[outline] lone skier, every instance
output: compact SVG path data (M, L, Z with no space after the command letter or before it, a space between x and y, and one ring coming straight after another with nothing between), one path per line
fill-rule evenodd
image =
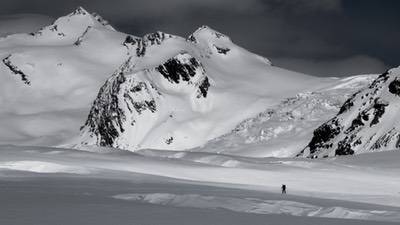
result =
M282 184L281 191L282 189L282 194L286 194L286 185L284 184Z

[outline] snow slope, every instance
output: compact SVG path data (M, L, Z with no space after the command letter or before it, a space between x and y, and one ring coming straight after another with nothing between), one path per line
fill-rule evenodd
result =
M400 124L398 120L400 105L400 67L389 70L374 80L372 84L352 95L341 107L339 113L314 131L313 136L309 144L299 155L309 157L323 157L339 155L350 155L368 152L391 150L400 149Z
M207 224L264 224L267 220L273 224L360 224L393 224L400 221L399 173L398 162L400 152L394 151L364 154L356 156L330 159L284 158L250 158L209 153L146 150L135 153L108 148L94 149L90 152L56 148L0 146L0 185L2 189L0 197L3 203L1 209L0 223L9 224L29 224L25 221L41 224L55 224L65 217L75 224L196 224L200 221ZM281 196L280 191L280 184L288 185L288 195Z
M68 138L79 133L79 127L87 114L90 103L95 97L98 89L104 81L126 58L127 50L122 44L126 35L116 31L98 16L91 15L81 7L72 13L58 19L52 24L34 33L28 34L16 34L0 38L0 74L1 78L0 91L0 143L25 143L49 145L53 145L61 142Z
M292 157L297 155L308 143L312 136L313 131L320 125L328 120L338 112L341 106L345 101L349 97L356 91L369 85L377 76L375 75L362 75L339 79L332 78L332 83L324 87L311 92L302 92L293 97L287 98L254 117L246 120L237 125L231 132L212 140L205 145L195 149L192 151L204 151L255 157Z
M74 141L82 144L74 146L80 148L86 145L108 146L132 151L149 148L154 149L183 150L199 146L232 130L239 122L256 115L267 108L280 102L282 98L293 96L302 91L311 91L337 82L337 80L312 77L272 66L268 60L245 50L236 45L226 36L203 25L187 39L158 32L141 38L128 37L124 44L131 50L129 59L106 82L100 90L82 131L82 137Z

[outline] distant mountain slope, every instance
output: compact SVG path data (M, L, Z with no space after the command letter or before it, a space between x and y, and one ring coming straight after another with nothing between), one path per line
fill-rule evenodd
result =
M310 92L304 92L282 100L279 104L269 107L268 109L254 117L243 121L230 132L209 142L205 145L194 149L194 151L216 152L224 154L230 154L255 157L292 157L297 155L300 149L304 148L312 136L313 130L339 112L340 107L345 101L349 97L356 91L369 85L378 75L361 75L340 79L332 79L332 83L320 89Z
M97 15L91 14L79 7L73 12L56 20L50 25L43 28L36 32L28 34L15 34L0 38L0 105L0 143L9 143L51 145L58 144L79 133L79 129L99 88L113 71L117 69L127 58L127 49L123 44L126 34L115 31L107 22Z
M400 115L400 67L389 70L382 74L367 87L355 93L342 105L338 114L315 130L312 138L306 149L305 148L298 156L313 157L323 157L339 155L351 155L366 152L392 150L400 148L400 120L398 119Z
M196 147L231 130L242 120L254 116L268 106L278 103L283 97L294 95L300 91L314 88L332 81L289 71L272 66L268 60L237 46L226 36L204 25L186 39L160 32L148 35L142 38L128 36L123 44L130 50L130 57L102 87L85 124L82 128L82 137L77 139L82 145L100 145L132 150L136 150L145 148L179 150Z

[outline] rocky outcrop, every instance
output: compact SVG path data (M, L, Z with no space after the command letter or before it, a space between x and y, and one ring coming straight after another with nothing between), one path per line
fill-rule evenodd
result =
M352 95L342 106L338 114L333 118L315 130L312 138L307 147L297 155L314 158L344 155L351 155L364 152L391 150L399 148L400 139L400 121L397 119L400 115L400 99L399 90L400 84L399 80L400 76L400 67L389 70L382 74L366 88Z
M199 98L206 98L210 84L201 63L191 56L185 53L170 59L153 69L148 69L137 72L133 72L134 65L132 56L111 76L101 88L96 99L93 104L85 124L81 127L82 133L82 139L81 144L86 145L96 145L121 148L132 150L137 149L142 142L146 132L150 131L153 126L161 119L168 120L172 119L173 112L169 112L170 116L164 118L160 118L167 113L158 107L168 101L169 96L162 94L163 82L156 82L160 79L164 79L171 85L176 85L178 90L186 90L181 93L186 95L190 98L194 97L193 101ZM160 141L167 145L172 145L175 137L168 134L164 136L160 137ZM133 39L128 39L128 43L138 42ZM152 39L154 45L157 43L157 39ZM193 90L188 93L187 90Z
M129 50L134 51L137 57L142 57L145 55L147 47L154 45L161 45L166 39L174 37L171 35L167 34L163 32L156 32L154 33L146 34L143 38L135 37L131 35L128 35L123 43L124 46Z
M20 76L21 80L27 85L31 85L31 83L29 79L28 80L28 75L26 74L20 69L15 65L12 63L11 59L12 55L9 55L2 60L2 61L6 67L10 70L10 72L18 76Z

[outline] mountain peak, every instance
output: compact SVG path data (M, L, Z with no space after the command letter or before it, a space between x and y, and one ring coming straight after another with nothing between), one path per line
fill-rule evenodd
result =
M90 13L82 7L80 6L78 6L73 12L69 14L69 16L78 15L90 15Z
M196 31L191 34L188 39L189 40L193 42L197 42L200 40L205 40L208 42L222 41L231 42L230 38L227 36L217 31L206 25L203 25L197 29L196 30Z
M388 73L393 74L399 74L400 72L400 66L395 67L393 68L388 70Z
M104 28L115 31L115 29L109 25L109 23L96 13L90 13L82 7L79 7L69 14L61 17L54 21L51 25L44 27L35 33L30 34L37 37L40 36L47 38L54 38L58 41L62 40L67 41L76 41L76 39L87 31L89 27L98 28Z

